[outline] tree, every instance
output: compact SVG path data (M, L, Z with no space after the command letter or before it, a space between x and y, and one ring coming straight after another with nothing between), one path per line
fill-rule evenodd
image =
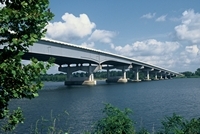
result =
M183 73L186 77L190 77L194 76L194 73L189 71L185 71L187 72L182 72L182 75Z
M200 68L199 68L195 71L195 75L200 76Z
M36 59L31 59L31 63L25 66L22 62L22 56L28 51L28 47L34 45L32 44L36 42L43 37L46 31L45 27L48 23L53 17L53 15L48 8L49 1L47 0L0 0L0 4L4 4L6 6L0 9L0 59L0 119L5 119L7 122L3 130L7 131L13 130L18 123L22 123L24 118L23 117L22 110L19 108L15 110L11 111L9 110L8 103L11 99L16 99L27 98L31 99L38 96L38 91L42 86L41 81L34 81L41 75L39 74L45 73L47 69L51 66L52 60L48 62L40 62Z
M105 104L105 107L103 111L106 115L105 117L98 121L95 127L94 133L101 134L133 134L135 133L134 124L131 119L130 119L128 115L132 112L130 109L126 109L123 111L115 107L110 104Z

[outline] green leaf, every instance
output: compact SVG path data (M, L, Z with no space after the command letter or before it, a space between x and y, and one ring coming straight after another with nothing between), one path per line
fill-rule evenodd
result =
M13 70L11 71L14 77L16 76L16 72L17 71Z
M35 97L38 97L40 95L37 93L33 93L34 98Z
M51 64L47 63L48 64L41 64L34 58L33 63L26 65L21 64L22 57L29 47L39 40L45 34L44 30L49 21L53 18L53 14L48 11L48 0L43 0L41 3L41 0L31 0L27 1L23 0L21 1L7 0L6 5L0 12L0 33L2 38L0 38L0 44L8 43L3 49L0 54L1 59L0 70L1 73L0 78L1 85L3 88L3 92L0 92L0 119L6 119L7 123L4 130L9 131L14 129L18 123L22 123L22 111L18 110L14 111L10 111L8 106L10 100L23 97L24 98L33 98L38 96L38 89L41 89L41 85L34 82L39 77L42 72L48 69ZM4 110L7 109L7 112ZM8 32L13 31L15 32Z

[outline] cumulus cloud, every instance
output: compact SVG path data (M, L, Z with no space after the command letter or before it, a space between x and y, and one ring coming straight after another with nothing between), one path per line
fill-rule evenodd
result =
M86 14L80 14L79 17L74 16L73 14L66 13L62 16L62 20L64 21L54 22L52 23L50 22L47 27L47 38L49 38L65 41L71 42L69 41L73 40L80 39L87 36L91 34L93 29L96 27L95 23L91 22L89 18Z
M100 30L96 29L89 38L88 40L93 41L98 41L104 43L111 43L112 42L112 38L116 35L115 32L104 30Z
M178 55L177 64L181 65L179 66L181 67L190 67L195 65L195 70L200 63L198 52L199 50L197 46L198 45L193 45L191 46L185 46L185 49L181 52L180 53L179 57Z
M117 53L122 54L128 56L136 56L141 55L139 56L144 56L159 55L168 54L177 50L180 46L181 45L177 42L161 42L154 39L150 39L148 40L142 41L138 41L134 43L131 45L128 44L122 47L123 46L119 46L115 47L116 52L119 52Z
M177 26L175 28L174 27L176 36L179 40L188 41L194 43L200 43L200 15L199 13L195 13L194 10L186 10L188 11L184 11L182 14L181 20L181 24Z
M198 45L193 45L191 46L187 46L186 45L185 50L188 54L189 55L193 57L196 57L199 50L197 46Z
M141 18L151 19L155 17L156 13L150 13L143 15Z
M128 44L124 46L117 46L113 49L119 54L122 55L146 62L157 65L163 67L167 68L171 68L175 65L176 61L177 60L173 57L176 52L180 47L181 45L177 42L161 42L154 39L148 39L150 40L141 41L137 41L130 45Z
M87 48L94 48L95 45L94 42L88 43L85 42L80 45Z
M166 20L166 16L168 15L163 15L159 17L155 20L158 22L162 22Z

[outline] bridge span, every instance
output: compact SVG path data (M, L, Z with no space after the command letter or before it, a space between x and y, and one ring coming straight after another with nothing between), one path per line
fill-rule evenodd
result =
M84 47L68 43L47 39L41 39L36 43L32 46L29 47L29 52L24 54L23 59L28 60L33 57L37 58L39 60L43 61L47 61L51 57L55 57L55 63L59 65L58 69L59 71L67 73L65 85L80 85L78 84L87 85L96 85L96 81L93 73L102 69L107 70L107 82L118 82L125 83L128 81L140 81L139 76L139 72L143 71L146 75L146 80L150 80L150 74L153 74L154 76L153 80L157 80L166 79L180 75L179 73L157 66L144 62L134 59L102 51ZM87 72L89 76L78 78L72 77L72 73L79 70ZM112 69L118 69L122 70L122 76L118 77L110 77L109 72ZM135 78L131 80L131 79L126 78L126 71L128 70L133 71Z

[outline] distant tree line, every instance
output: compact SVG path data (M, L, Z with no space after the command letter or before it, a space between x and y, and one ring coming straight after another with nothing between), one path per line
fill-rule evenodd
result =
M54 74L45 74L41 75L40 79L38 80L45 81L65 81L67 78L67 74L65 73L58 73ZM105 71L99 71L94 73L94 78L97 79L106 79L107 77L107 72ZM72 73L72 77L87 77L90 75L87 72L79 71ZM110 71L110 77L117 76L122 76L122 71L115 70L111 70L113 71ZM127 71L126 73L126 77L132 79L136 76L135 75L132 71ZM139 78L141 79L145 79L146 75L145 72L140 72L139 74ZM155 76L152 74L150 74L150 78L152 78Z
M194 72L187 71L180 73L184 75L184 77L189 78L196 78L200 77L200 68L199 68Z

